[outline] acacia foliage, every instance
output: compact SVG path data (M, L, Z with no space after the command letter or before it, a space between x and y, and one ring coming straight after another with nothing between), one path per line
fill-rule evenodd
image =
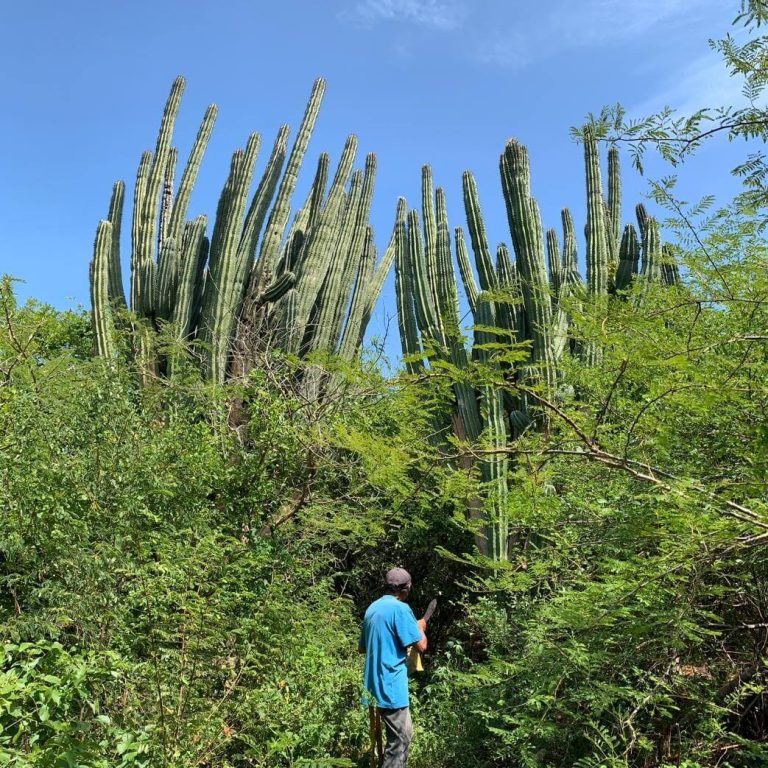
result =
M352 597L363 588L349 582L353 559L380 547L386 531L403 515L412 481L405 477L402 458L419 432L419 417L405 419L405 402L375 374L338 375L333 397L314 405L290 389L286 360L227 391L202 385L196 375L141 387L137 373L90 359L87 320L36 306L16 307L7 281L3 285L0 336L0 624L0 763L16 766L236 766L347 765L364 752L367 735L356 641L358 618Z
M609 307L572 306L577 332L605 350L599 366L586 367L573 357L565 365L566 387L555 400L538 400L551 416L547 432L527 432L508 449L516 468L509 498L513 554L507 567L465 557L477 567L464 618L453 630L458 641L443 649L443 663L434 675L424 716L430 721L432 766L451 764L461 756L476 765L555 766L748 766L765 764L768 733L768 695L765 656L768 645L768 510L765 499L768 480L768 282L765 269L768 253L754 218L736 206L712 215L696 246L680 251L686 284L663 290L637 286L634 291L643 296L613 297ZM514 392L515 384L478 365L473 375Z

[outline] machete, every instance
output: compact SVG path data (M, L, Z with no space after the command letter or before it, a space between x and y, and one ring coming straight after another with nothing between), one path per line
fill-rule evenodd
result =
M415 647L411 646L408 650L408 667L410 672L420 672L424 671L421 654ZM434 613L437 605L437 599L432 599L422 617L423 621L428 622Z
M432 599L429 604L422 618L426 622L428 622L432 616L435 610L437 605L437 599Z

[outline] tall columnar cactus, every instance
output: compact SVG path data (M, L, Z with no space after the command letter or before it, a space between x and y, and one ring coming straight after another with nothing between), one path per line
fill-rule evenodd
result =
M620 156L618 148L614 145L608 149L608 209L610 225L609 235L617 250L619 245L621 236L621 188L620 165Z
M463 230L460 226L457 226L454 231L455 246L457 255L457 260L466 298L472 313L474 314L476 310L477 299L479 291L475 279L470 262Z
M233 331L239 311L242 293L242 283L238 283L238 250L244 224L244 218L248 194L260 145L260 135L251 134L245 150L237 150L232 157L230 172L220 197L210 248L208 272L204 293L201 338L205 345L206 371L214 382L220 383L224 381L230 361L230 354Z
M586 259L587 291L593 302L607 295L612 282L611 276L610 235L606 212L607 207L603 195L598 144L592 128L588 124L583 131L587 189ZM591 339L584 344L584 361L590 365L597 364L601 358L601 346L597 340Z
M365 173L357 172L353 180L333 252L325 270L325 277L311 314L311 324L308 330L307 351L336 352L343 330L343 325L347 315L349 297L353 290L356 275L359 270L364 251L376 172L376 157L370 153L366 160Z
M619 265L616 277L616 291L627 290L638 270L639 257L640 251L640 245L635 227L629 223L624 229L621 242L619 254Z
M176 79L166 104L155 151L144 153L137 175L131 233L131 310L140 321L137 327L142 365L154 373L174 373L178 358L152 361L154 331L169 324L181 342L201 345L204 372L217 383L243 375L272 344L287 345L286 350L305 354L320 349L355 358L373 309L395 255L394 237L379 265L368 221L375 174L375 156L368 155L365 174L352 172L357 145L356 137L349 138L330 189L326 191L329 159L322 153L307 200L288 229L291 201L325 89L324 80L316 80L292 149L288 152L288 126L281 126L255 193L250 193L260 142L259 134L252 134L244 150L235 151L219 201L210 242L206 236L207 217L186 221L190 198L217 114L215 105L207 109L176 190L177 151L171 143L185 81ZM117 183L114 189L108 218L112 240L106 273L109 304L125 304L120 273L119 234L124 185ZM347 190L350 174L356 181Z
M205 275L205 266L208 256L209 241L205 236L207 225L207 216L200 216L186 224L182 238L180 262L172 319L180 339L186 341L192 338L198 326L201 314Z
M107 359L113 359L116 353L115 332L112 315L109 274L110 261L112 257L113 241L113 228L111 222L102 220L98 228L94 248L94 256L90 266L90 276L92 315L92 325L94 334L96 354Z
M486 491L486 534L488 555L497 562L508 560L509 517L508 506L508 480L507 427L503 390L492 383L485 383L480 388L481 414L490 453L481 463L481 471ZM487 294L481 293L478 298L474 344L478 361L486 365L493 364L488 347L496 342L495 334L486 329L497 326L494 305Z
M497 246L496 257L496 271L500 294L495 302L496 314L496 320L500 328L508 332L507 339L513 343L524 343L527 337L526 322L521 286L516 265L512 260L508 248L503 242Z
M391 235L389 243L380 261L377 262L373 228L368 226L359 270L356 278L354 292L350 307L349 313L339 345L339 352L345 360L351 361L358 354L375 306L396 257L397 239L397 222L405 218L407 207L405 198L399 198L397 204L396 223Z
M606 223L598 147L592 128L588 125L584 130L584 144L587 190L586 259L587 287L590 297L607 295L609 284L609 273L608 230Z
M298 176L319 112L326 86L324 79L320 78L315 81L293 148L290 154L285 172L281 180L276 199L269 217L263 238L258 261L251 276L250 293L255 296L262 287L270 281L273 269L279 257L280 247L290 215L290 202L297 182Z
M455 399L451 416L454 434L460 440L486 440L480 446L491 451L477 460L484 483L484 495L467 499L469 513L474 519L479 509L485 507L485 538L477 543L481 551L499 561L507 558L509 461L507 450L508 440L547 422L546 418L532 419L541 410L501 382L535 384L548 397L572 396L573 391L561 378L557 367L564 355L579 353L592 365L601 358L597 340L582 346L571 332L571 317L587 297L607 312L617 299L609 296L614 286L625 289L638 269L639 242L635 229L627 226L619 242L621 199L618 153L613 147L608 156L608 200L603 195L597 140L589 127L584 131L587 192L587 281L578 272L575 227L569 209L562 209L563 250L553 229L544 234L538 205L532 195L527 151L517 141L509 141L500 162L502 185L516 261L503 244L498 247L495 266L492 260L475 180L469 171L463 174L463 197L475 268L471 263L463 228L454 228L457 266L475 325L472 358L487 370L474 388L462 376L454 386ZM461 370L472 370L469 353L456 335L456 282L451 263L446 204L441 189L433 196L431 171L426 167L422 174L422 228L418 211L398 212L395 233L397 302L402 346L408 373L421 373L432 363L448 361ZM653 279L675 280L670 251L662 255L658 241L658 225L642 211L646 261ZM518 370L502 359L497 363L490 352L501 338L528 344L532 364ZM464 456L459 463L468 470L473 461Z
M528 331L532 344L532 362L537 368L547 391L554 392L556 385L556 369L554 355L552 331L552 308L538 208L531 195L529 159L526 148L515 140L509 140L500 162L502 182L510 229L522 291Z
M406 370L411 374L419 373L423 368L421 356L423 351L416 313L416 290L414 270L409 250L408 231L405 205L398 207L395 229L395 279L398 320L403 357L405 361Z
M568 207L561 210L561 218L564 238L562 256L561 281L564 284L572 284L581 282L581 276L578 269L577 244L574 225L572 215Z
M663 282L669 286L680 285L681 279L679 268L674 250L672 246L668 244L662 244L662 274Z
M547 257L550 286L552 293L553 307L557 305L559 295L562 276L562 267L560 249L556 230L549 228L546 233Z
M642 274L646 282L662 282L662 246L658 221L654 217L649 217L646 222L642 244Z
M463 173L463 188L465 212L478 272L480 289L484 291L492 291L498 287L498 283L492 260L487 238L484 220L482 215L477 187L474 177L468 170Z
M171 143L173 130L185 84L182 77L175 80L165 107L154 154L150 152L145 153L139 168L135 190L132 247L132 280L131 303L133 309L140 317L153 318L155 313L155 295L157 246L162 186L172 154Z
M114 184L109 208L108 219L112 228L112 243L110 251L108 283L110 302L121 307L126 307L126 301L122 278L122 269L120 257L120 234L124 202L125 184L121 180Z

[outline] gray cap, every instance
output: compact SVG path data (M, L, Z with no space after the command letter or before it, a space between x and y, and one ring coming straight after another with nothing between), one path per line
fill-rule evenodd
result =
M402 589L410 586L412 582L411 576L404 568L397 567L388 571L385 578L385 582L388 587Z

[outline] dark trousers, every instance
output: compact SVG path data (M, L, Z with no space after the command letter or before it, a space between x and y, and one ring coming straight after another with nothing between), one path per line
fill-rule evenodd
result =
M380 716L386 730L387 742L384 750L382 768L406 768L409 750L413 734L413 729L409 707L395 709L379 709Z

